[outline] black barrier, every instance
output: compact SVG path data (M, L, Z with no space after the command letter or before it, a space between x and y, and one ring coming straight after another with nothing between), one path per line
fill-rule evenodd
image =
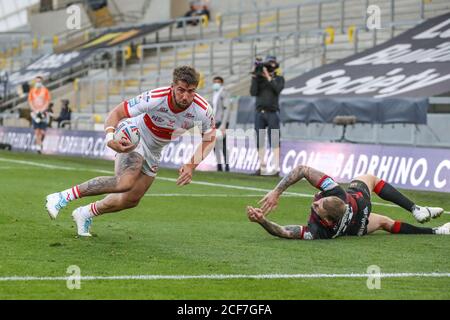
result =
M337 116L355 116L358 123L386 124L397 123L427 124L428 99L424 98L387 98L383 99L369 98L288 98L284 97L280 99L280 118L283 123L294 122L307 123L333 123L333 119ZM256 106L254 97L245 96L238 99L238 107L237 124L243 124L254 123Z

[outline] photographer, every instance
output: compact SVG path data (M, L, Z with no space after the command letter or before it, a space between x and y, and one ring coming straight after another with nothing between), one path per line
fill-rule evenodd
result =
M45 134L46 129L49 121L48 116L48 108L50 103L51 97L49 91L43 84L43 78L39 76L34 79L34 86L29 93L28 100L31 110L32 124L35 132L35 136L36 148L39 154L42 152L42 145Z
M279 170L279 155L280 151L279 140L280 125L279 110L279 96L284 87L285 82L284 77L278 75L279 64L274 56L267 56L265 60L260 59L256 59L252 72L252 79L250 91L251 96L256 96L255 128L257 135L257 147L261 166L257 173L258 175L265 174L278 174ZM265 137L266 127L268 130L269 147L272 148L275 166L275 172L266 172L266 164L264 159L265 149L261 144L265 142ZM272 146L272 138L276 138L276 140Z

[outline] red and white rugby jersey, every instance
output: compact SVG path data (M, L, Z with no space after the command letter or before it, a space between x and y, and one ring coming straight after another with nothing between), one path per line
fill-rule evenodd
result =
M196 126L201 127L201 133L207 133L215 128L215 123L212 108L204 98L196 94L193 102L186 110L180 111L175 111L172 99L172 91L171 87L165 87L142 93L136 97L124 102L125 113L131 118L141 116L143 117L136 122L144 139L149 134L162 142L169 142L175 131L188 130Z

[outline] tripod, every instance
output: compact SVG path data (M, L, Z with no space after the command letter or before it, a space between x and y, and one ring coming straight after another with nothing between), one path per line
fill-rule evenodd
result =
M333 142L340 142L340 143L344 142L351 143L355 143L354 141L348 140L345 136L347 128L348 125L352 125L356 123L358 119L354 116L336 116L333 120L333 124L341 126L343 126L342 134L340 139L331 141Z

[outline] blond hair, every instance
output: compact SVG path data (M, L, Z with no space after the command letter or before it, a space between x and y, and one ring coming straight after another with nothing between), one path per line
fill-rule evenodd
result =
M339 198L335 196L334 196L327 197L327 201L323 202L323 207L326 212L326 219L331 221L335 223L339 221L343 216L345 213L346 209L346 205L344 201Z

